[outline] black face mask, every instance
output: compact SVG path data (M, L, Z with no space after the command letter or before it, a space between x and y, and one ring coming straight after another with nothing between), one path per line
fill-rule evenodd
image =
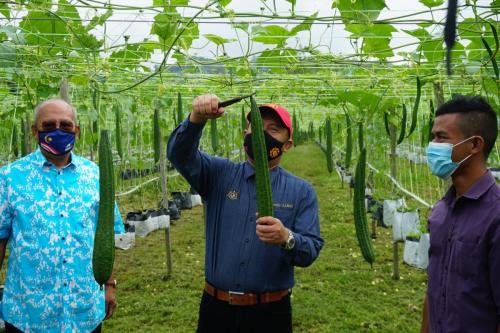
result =
M275 159L282 155L283 151L282 148L284 144L274 138L265 131L264 132L265 141L266 147L266 152L268 161ZM244 142L244 146L245 150L249 157L253 160L254 158L253 150L252 145L252 137L251 133L246 135L245 134Z

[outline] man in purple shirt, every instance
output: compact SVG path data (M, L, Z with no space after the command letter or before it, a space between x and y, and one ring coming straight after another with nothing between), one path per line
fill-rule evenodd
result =
M500 333L500 189L486 165L487 159L495 144L498 132L497 117L495 112L482 97L457 96L437 109L432 133L433 139L427 149L428 164L433 174L445 180L451 176L452 185L446 194L434 207L429 219L430 241L428 276L428 288L424 304L422 332L442 333L461 332Z

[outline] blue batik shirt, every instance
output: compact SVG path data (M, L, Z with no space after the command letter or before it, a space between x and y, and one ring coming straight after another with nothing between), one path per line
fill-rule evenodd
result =
M260 240L256 234L256 203L255 170L249 162L235 163L226 159L212 156L198 150L204 124L194 124L185 119L170 136L167 153L170 160L175 167L201 195L206 203L206 232L205 276L207 281L219 289L230 291L259 293L289 289L294 286L294 266L304 267L311 265L317 258L323 245L323 240L320 235L317 195L311 185L280 167L271 170L270 176L275 216L294 234L295 244L293 250L286 250L279 246L267 244Z
M55 166L47 161L41 152L37 151L0 169L0 239L8 238L9 256L2 306L3 319L24 332L89 332L96 328L105 317L105 295L94 279L92 268L92 255L99 203L99 169L94 163L72 154L70 163L59 171ZM115 207L115 233L124 233L124 227L117 207Z

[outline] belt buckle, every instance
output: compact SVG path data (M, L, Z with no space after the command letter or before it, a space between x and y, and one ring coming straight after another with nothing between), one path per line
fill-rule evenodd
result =
M231 305L233 305L233 295L244 295L244 292L228 291L229 298L228 303Z

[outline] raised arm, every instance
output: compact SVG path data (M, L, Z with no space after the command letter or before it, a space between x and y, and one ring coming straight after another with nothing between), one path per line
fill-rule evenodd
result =
M183 177L189 182L192 187L206 199L214 179L215 174L223 164L223 160L211 156L198 150L199 144L204 126L208 119L217 118L222 116L224 112L224 108L218 108L219 99L214 95L204 95L196 98L193 102L193 110L187 119L182 122L173 132L170 137L167 148L167 157Z

